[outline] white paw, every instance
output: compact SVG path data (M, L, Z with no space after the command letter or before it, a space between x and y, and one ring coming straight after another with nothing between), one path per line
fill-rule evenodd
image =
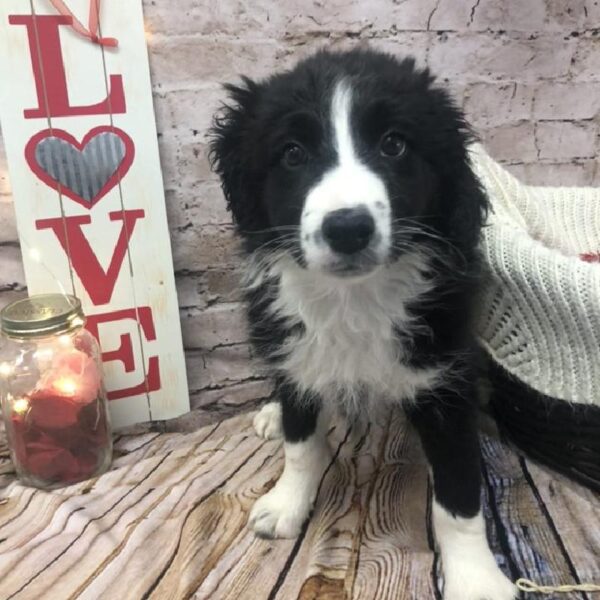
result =
M514 600L517 593L517 588L501 571L490 554L489 558L474 560L467 560L458 557L450 561L447 567L443 565L445 583L444 588L444 600Z
M304 523L308 517L312 508L313 500L305 497L301 490L289 491L288 486L276 484L274 488L255 502L250 514L249 525L258 536L268 538L294 538L298 536Z
M281 406L279 402L269 402L256 414L253 420L253 426L258 436L268 440L282 437L282 425Z

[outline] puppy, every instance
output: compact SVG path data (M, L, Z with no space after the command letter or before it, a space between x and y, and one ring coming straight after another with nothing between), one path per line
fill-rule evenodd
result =
M477 242L486 210L486 199L470 165L467 148L472 137L463 115L427 70L419 70L412 59L401 60L368 49L339 53L321 51L291 70L256 83L245 77L241 85L226 85L230 99L215 118L211 143L211 157L248 258L245 287L252 341L258 354L268 363L275 378L279 403L265 407L255 420L258 432L270 437L282 429L286 464L278 483L254 505L249 523L259 536L295 537L308 517L329 458L326 440L327 416L335 406L350 414L377 403L400 403L418 432L431 468L434 492L433 523L442 559L445 600L512 600L515 588L497 566L488 545L480 501L481 459L475 416L476 391L473 345L470 330L470 307L478 280Z

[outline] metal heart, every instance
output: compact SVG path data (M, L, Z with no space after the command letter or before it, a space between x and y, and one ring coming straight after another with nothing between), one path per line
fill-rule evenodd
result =
M39 132L29 142L26 148L26 157L32 171L45 183L89 209L121 180L133 162L134 148L133 141L124 131L113 127L99 127L89 131L81 143L65 131L56 129Z
M63 186L71 190L80 197L89 202L96 196L116 171L125 156L125 144L116 134L107 132L98 135L89 141L83 150L78 150L66 141L56 137L49 137L40 141L35 150L36 161L44 171Z

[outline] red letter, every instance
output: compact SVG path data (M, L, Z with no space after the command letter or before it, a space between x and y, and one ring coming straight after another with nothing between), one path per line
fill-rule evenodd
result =
M61 25L69 25L73 22L70 16L53 16L9 15L9 24L26 26L38 101L38 108L24 110L25 119L69 116L126 113L126 107L122 79L121 75L110 75L109 96L97 104L88 106L70 106L65 72L58 28Z
M97 339L99 338L98 325L102 323L112 323L129 319L139 322L146 341L154 341L156 337L151 308L146 306L138 309L132 308L107 313L88 316L86 327ZM108 391L109 400L133 396L158 390L161 386L158 356L149 356L148 361L148 366L145 379L137 385L117 390ZM125 372L131 372L135 370L135 363L131 335L127 333L120 336L120 345L118 349L110 351L103 351L102 356L102 362L119 361L123 364Z
M49 228L53 230L65 252L69 252L72 265L94 305L105 304L110 301L114 287L124 259L128 242L133 232L137 219L144 218L144 211L141 209L109 212L110 221L123 220L121 230L107 270L104 271L82 230L81 226L91 222L91 217L87 215L41 219L36 221L36 228L40 230Z

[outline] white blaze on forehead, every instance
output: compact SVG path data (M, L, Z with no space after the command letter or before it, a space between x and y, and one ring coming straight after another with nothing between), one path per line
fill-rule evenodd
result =
M391 213L390 204L386 188L381 178L361 161L357 153L356 144L356 133L352 127L352 117L353 95L350 82L343 80L336 84L332 97L330 110L331 132L333 139L329 141L338 155L335 165L321 177L307 195L301 221L302 246L308 265L326 269L328 265L335 261L335 255L321 237L321 229L323 221L327 214L338 209L363 207L371 213L376 224L375 244L372 250L379 255L382 261L387 257L391 241Z
M336 85L332 99L331 116L335 138L335 145L338 155L339 164L347 163L358 162L356 156L350 128L352 101L352 91L349 85L345 81L341 81Z

